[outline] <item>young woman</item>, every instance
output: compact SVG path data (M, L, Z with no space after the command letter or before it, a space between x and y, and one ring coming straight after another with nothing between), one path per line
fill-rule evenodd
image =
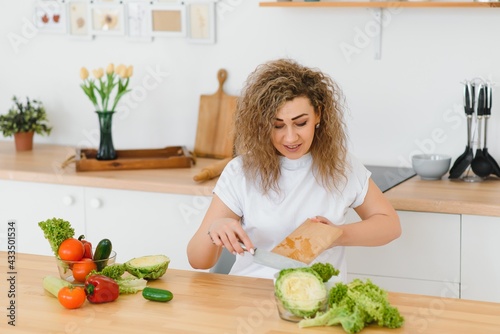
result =
M190 263L195 269L209 269L217 263L223 247L237 255L230 274L270 278L278 271L252 262L253 248L271 250L309 217L319 224L332 224L344 230L342 236L318 257L314 262L329 262L339 270L342 280L346 279L346 266L343 246L376 246L385 244L399 237L401 233L400 223L396 212L371 179L369 171L353 156L347 152L345 126L343 118L342 97L340 90L330 77L318 70L305 67L291 60L280 59L260 65L248 78L237 107L235 119L235 148L237 155L226 167L215 186L212 202L198 230L189 243L187 252ZM361 219L358 223L345 224L345 216L348 208L353 208ZM242 249L240 242L244 244L248 252Z

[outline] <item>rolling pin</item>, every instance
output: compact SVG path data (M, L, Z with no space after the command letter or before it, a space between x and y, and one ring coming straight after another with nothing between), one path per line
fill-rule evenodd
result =
M204 168L197 174L193 177L193 180L197 182L201 182L209 180L219 176L222 172L225 167L233 158L231 157L216 162Z

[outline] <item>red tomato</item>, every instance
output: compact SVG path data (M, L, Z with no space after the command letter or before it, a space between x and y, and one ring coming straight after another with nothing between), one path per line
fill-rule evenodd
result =
M93 260L88 258L83 258L82 260L73 264L72 268L73 276L75 280L82 283L85 282L85 279L88 274L93 270L97 270L97 267Z
M86 297L85 291L83 287L64 287L59 290L58 295L58 299L61 305L62 305L66 308L71 309L75 309L80 307L85 303Z
M78 261L82 259L84 254L84 246L80 240L73 238L68 238L61 243L58 250L58 254L61 259L67 261Z

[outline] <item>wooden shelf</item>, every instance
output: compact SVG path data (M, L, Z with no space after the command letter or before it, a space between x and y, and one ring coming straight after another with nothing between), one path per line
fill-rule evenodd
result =
M288 7L286 8L295 7L308 7L312 8L317 7L367 7L384 8L407 7L418 7L422 8L427 7L442 8L449 7L447 8L456 7L489 7L500 8L500 2L474 2L470 1L464 2L453 2L431 1L327 1L318 1L310 2L305 1L301 2L260 2L259 7Z
M369 8L369 10L374 12L374 16L380 26L380 33L376 34L374 41L374 59L381 59L381 38L383 26L382 23L382 15L385 8L394 9L406 7L421 8L500 8L500 0L496 2L462 1L447 2L443 1L422 1L418 0L410 1L406 0L402 1L344 1L341 0L337 1L274 1L260 2L258 6L263 7L298 8L323 8L327 7L334 8L346 7Z

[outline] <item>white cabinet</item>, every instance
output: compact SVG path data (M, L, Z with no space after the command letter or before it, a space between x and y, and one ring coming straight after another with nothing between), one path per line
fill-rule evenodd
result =
M84 202L83 189L80 187L31 182L23 182L4 180L0 180L0 250L6 250L6 240L7 224L9 220L16 220L16 248L17 252L48 255L53 255L49 242L45 239L42 231L37 223L52 218L61 218L70 222L76 231L84 231Z
M50 218L61 218L70 222L74 228L76 237L83 233L95 246L103 238L110 239L117 254L117 262L123 262L138 256L157 254L167 255L171 260L170 268L181 269L191 269L187 259L186 250L188 242L199 226L209 205L211 197L62 185L54 184L0 180L0 250L6 251L8 221L16 220L16 247L18 252L48 255L53 255L48 243L37 223ZM375 283L389 291L488 301L500 302L500 217L495 217L398 211L403 232L400 238L386 245L377 247L346 247L349 281L356 277L369 278ZM350 211L346 221L355 221L359 219L354 211Z
M394 292L418 294L448 298L459 298L460 290L460 283L454 282L442 282L426 280L410 279L381 276L376 276L356 274L348 274L348 279L349 281L355 278L365 279L369 279L374 283L388 291Z
M75 230L75 238L84 233L87 240L92 241L94 248L102 238L110 239L117 254L117 262L123 262L138 256L157 254L167 255L171 259L170 268L181 269L191 269L187 259L186 250L187 244L199 226L209 205L211 197L96 188L0 180L0 250L6 250L8 220L15 220L17 227L17 251L25 253L53 255L50 246L37 223L53 217L65 219L70 222Z
M85 188L86 211L86 237L96 245L101 239L106 238L110 239L117 254L117 262L124 262L134 257L159 254L167 255L171 261L169 267L177 269L191 269L187 259L186 250L187 244L199 226L210 203L211 197L122 190L91 188Z
M462 281L462 298L467 299L496 302L500 302L500 217L494 217L463 215L462 226L462 271L461 275Z
M402 227L402 233L401 237L386 245L377 247L346 247L349 280L355 277L369 277L377 284L390 291L413 293L458 298L460 289L460 215L398 211ZM353 211L349 216L349 221L355 221L359 219Z

